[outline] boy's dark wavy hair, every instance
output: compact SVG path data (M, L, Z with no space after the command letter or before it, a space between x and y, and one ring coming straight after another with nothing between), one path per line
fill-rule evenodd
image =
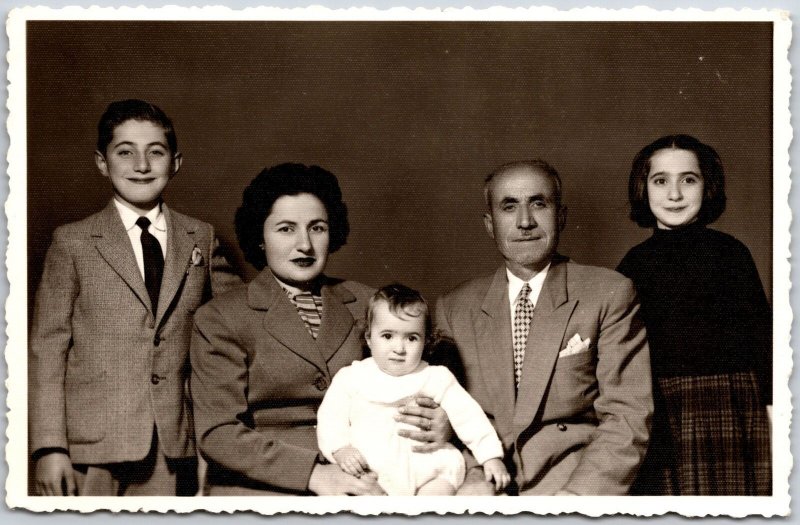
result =
M235 215L235 228L239 244L247 261L260 271L267 266L266 256L261 246L264 241L263 226L272 209L273 205L280 197L288 195L310 194L318 198L327 209L330 239L328 252L333 253L346 244L349 231L347 208L342 199L342 193L335 175L319 166L308 166L297 163L283 163L263 170L257 175L243 192L243 200Z
M97 151L104 155L108 146L113 139L114 130L120 125L129 120L145 121L154 123L164 129L168 145L172 154L177 153L177 140L172 121L158 106L138 99L127 99L110 103L98 122Z

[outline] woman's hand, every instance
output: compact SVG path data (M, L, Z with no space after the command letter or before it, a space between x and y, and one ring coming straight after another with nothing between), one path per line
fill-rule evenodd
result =
M340 449L333 453L336 463L343 471L352 476L361 477L369 471L369 465L359 450L351 446L347 446Z
M312 471L308 486L309 490L320 496L339 495L386 495L377 482L377 474L370 472L364 474L360 479L346 473L337 465L330 464L326 465L316 464Z
M398 435L424 443L413 448L414 452L433 452L449 441L452 436L452 428L446 413L431 397L421 396L415 399L416 405L407 405L399 408L399 413L395 417L396 421L408 424L417 427L419 431L403 429L398 430Z

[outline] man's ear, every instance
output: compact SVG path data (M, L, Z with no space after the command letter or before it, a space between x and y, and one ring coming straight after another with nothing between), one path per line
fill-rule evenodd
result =
M493 221L491 213L488 212L483 215L484 225L486 230L489 236L493 239L495 238L493 228Z
M98 169L104 177L108 177L109 175L107 163L104 155L97 149L94 154L95 163Z
M176 152L173 156L172 163L172 172L170 176L171 177L175 175L179 170L182 163L182 155L180 152Z
M564 230L566 226L567 218L567 214L568 210L566 206L561 206L558 213L558 224L560 232Z

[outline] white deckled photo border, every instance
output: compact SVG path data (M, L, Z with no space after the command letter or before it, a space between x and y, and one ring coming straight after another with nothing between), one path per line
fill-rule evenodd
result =
M399 514L507 514L531 513L542 515L577 513L592 517L620 513L649 517L673 512L689 517L712 516L785 516L790 513L789 478L792 465L790 430L792 407L789 379L793 366L790 332L793 317L790 302L790 228L792 213L788 200L791 187L789 152L792 135L789 111L791 76L788 54L792 30L788 12L775 10L723 9L708 11L697 9L658 10L645 7L614 10L590 7L565 11L549 7L511 8L378 9L372 8L331 9L319 6L291 9L262 7L237 10L219 6L196 8L171 6L160 8L131 7L115 8L69 8L26 7L12 10L6 24L9 42L8 71L9 196L5 206L8 228L7 275L10 287L6 308L8 342L6 348L8 405L6 504L11 508L42 512L61 510L88 512L97 510L189 513L195 511L221 512L250 511L266 515L289 513L321 514L347 512L360 515ZM769 497L676 497L626 496L462 498L458 497L305 497L197 497L193 498L157 497L100 498L96 497L41 497L28 495L27 366L28 345L27 234L27 188L26 21L54 20L287 21L553 21L589 22L610 21L646 22L686 21L765 22L773 23L773 252L772 256L773 362L774 401L772 447L773 495Z

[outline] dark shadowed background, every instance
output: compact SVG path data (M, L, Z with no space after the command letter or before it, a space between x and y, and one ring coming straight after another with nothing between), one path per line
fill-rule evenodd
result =
M100 210L111 198L110 184L95 169L93 159L97 120L111 100L139 97L159 105L173 119L185 164L167 188L166 201L173 208L211 223L248 280L255 274L238 251L232 220L245 186L265 166L288 161L322 165L338 176L349 209L352 232L347 245L330 260L328 273L378 286L394 280L421 289L431 300L464 280L494 270L501 261L482 226L482 178L498 164L526 158L543 157L562 173L569 216L560 251L580 262L614 268L628 249L650 235L627 219L627 180L632 158L639 149L661 135L681 132L691 134L718 149L727 169L728 210L713 227L734 235L751 249L769 298L772 297L772 26L768 23L714 23L196 22L29 22L27 26L28 224L29 295L31 304L54 227Z

